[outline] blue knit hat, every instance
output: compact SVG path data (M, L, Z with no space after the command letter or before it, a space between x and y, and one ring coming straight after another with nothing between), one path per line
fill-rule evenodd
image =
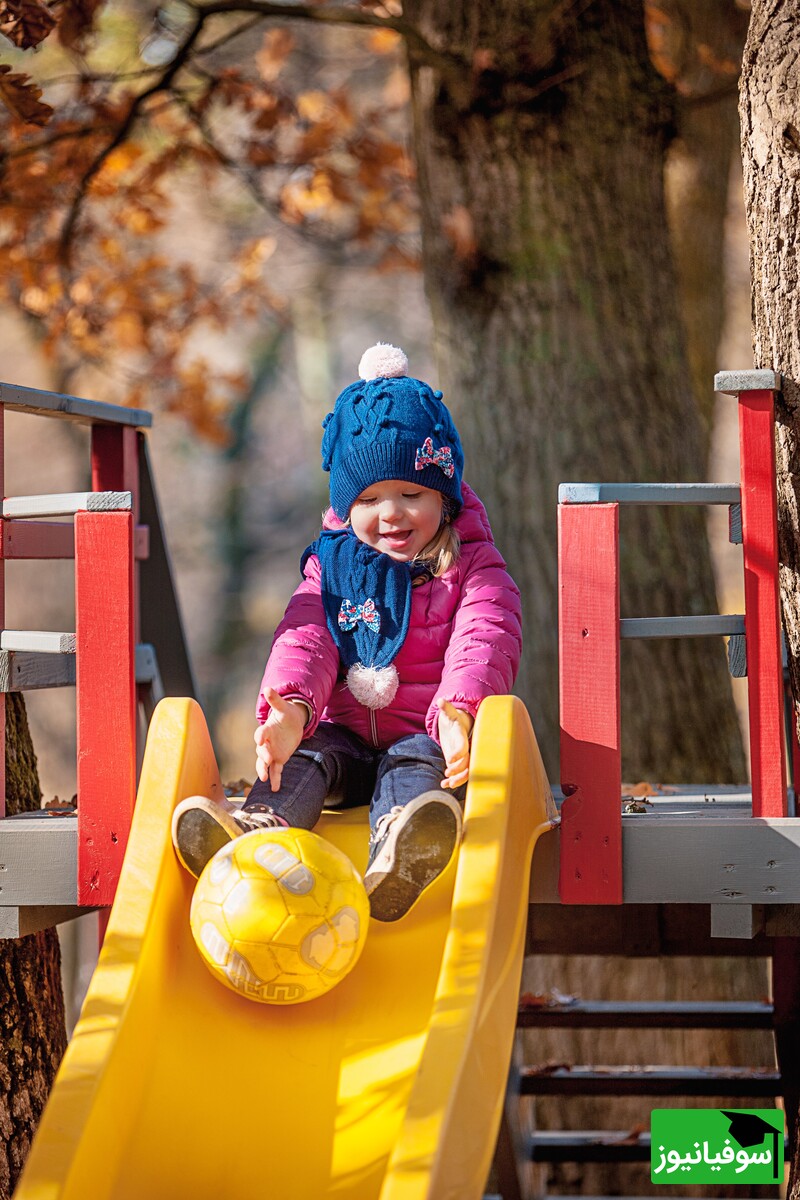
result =
M408 376L407 356L399 348L380 343L365 352L359 365L359 380L345 388L337 398L333 412L325 416L322 449L323 468L330 473L330 497L333 510L341 520L346 520L353 502L366 489L380 481L398 479L440 491L460 506L463 454L460 439L440 391L433 391L427 383Z

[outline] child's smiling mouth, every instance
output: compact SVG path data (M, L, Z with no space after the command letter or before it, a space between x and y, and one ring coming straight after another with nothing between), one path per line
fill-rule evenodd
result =
M380 534L381 539L394 549L401 549L406 546L413 536L413 530L401 530L399 531L390 531Z

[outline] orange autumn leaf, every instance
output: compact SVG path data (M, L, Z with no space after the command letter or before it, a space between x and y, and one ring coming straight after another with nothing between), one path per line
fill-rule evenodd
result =
M276 28L270 30L265 33L260 50L255 54L255 59L261 78L266 82L272 82L280 73L288 57L295 45L295 38L288 30Z

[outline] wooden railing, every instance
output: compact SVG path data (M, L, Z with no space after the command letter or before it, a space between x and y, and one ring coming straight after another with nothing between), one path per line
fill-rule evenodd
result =
M559 892L563 903L617 904L623 901L621 790L620 639L624 637L675 637L717 634L729 637L729 658L733 674L747 675L752 779L752 814L763 818L787 815L784 697L779 600L774 435L774 404L781 378L771 371L721 372L715 378L715 390L738 398L741 484L563 484L559 491L559 540L561 769L562 791ZM619 504L726 504L731 510L731 540L743 545L745 614L620 620Z
M6 409L82 423L91 426L91 492L4 498L0 530L0 739L4 738L5 695L8 691L75 685L77 696L77 845L62 856L62 864L74 864L75 881L61 883L57 893L78 906L103 907L112 902L125 850L136 795L138 700L150 706L161 694L161 676L154 646L142 642L141 567L147 570L152 551L161 594L149 602L148 613L160 609L168 615L164 631L170 663L183 693L194 692L142 431L151 425L150 413L12 385L0 384L0 483L3 479L4 413ZM75 558L75 633L5 629L5 562L14 559L64 559ZM47 891L34 876L24 886L25 905L40 906ZM0 816L5 812L5 782L0 778ZM149 524L139 525L142 497ZM4 743L0 743L0 773L5 759Z

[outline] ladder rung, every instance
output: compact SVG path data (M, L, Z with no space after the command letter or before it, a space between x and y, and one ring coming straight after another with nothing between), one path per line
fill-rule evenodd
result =
M8 518L29 518L72 515L80 511L96 512L125 511L132 511L132 495L129 491L119 492L110 491L98 492L88 492L34 495L9 498L3 501L2 516Z
M0 650L31 652L51 654L75 654L76 635L72 633L44 631L33 631L1 630L0 635Z
M0 649L0 694L53 688L74 686L76 681L76 654L63 651L59 653L36 651L15 651ZM148 644L142 644L136 647L135 670L135 683L153 685L155 700L161 699L164 693L154 648Z
M520 1006L517 1023L521 1027L618 1028L756 1029L772 1027L773 1008L770 1003L760 1001L706 1002L623 1002L600 1001L596 1002L581 1002L570 1005L544 1005L540 1007Z
M544 1131L533 1134L530 1141L531 1159L538 1162L646 1162L650 1160L650 1134L642 1132L635 1140L622 1131L599 1130L595 1131Z
M668 1066L625 1066L603 1067L578 1065L573 1067L549 1068L523 1067L520 1073L519 1088L521 1095L670 1096L725 1096L774 1097L782 1094L783 1082L779 1073L769 1069L730 1067L691 1068Z
M620 620L620 636L624 638L652 638L704 636L718 634L725 636L743 635L745 631L744 616L739 614L731 615L713 615L640 618L625 618Z
M702 504L731 505L741 503L741 490L738 484L708 483L682 484L660 483L563 483L559 485L558 503L574 504L627 503L658 505L693 505Z

